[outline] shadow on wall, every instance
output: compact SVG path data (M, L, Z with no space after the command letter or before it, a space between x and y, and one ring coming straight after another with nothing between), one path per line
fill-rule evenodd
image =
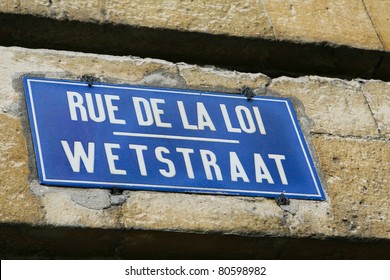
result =
M67 20L61 21L28 15L17 15L0 13L0 45L7 46L17 46L29 48L42 48L114 55L129 55L162 59L174 62L182 62L201 65L213 65L224 68L246 72L261 72L273 78L284 75L290 76L315 75L350 79L354 78L390 80L390 54L385 52L352 48L347 46L337 46L326 43L299 43L261 39L229 36L161 29L155 29L123 25L88 23Z
M379 240L367 241L348 239L326 239L322 240L310 238L302 238L250 237L216 234L198 234L152 231L88 229L41 227L31 227L23 225L1 225L0 230L0 259L367 259L390 259L390 242L386 240Z

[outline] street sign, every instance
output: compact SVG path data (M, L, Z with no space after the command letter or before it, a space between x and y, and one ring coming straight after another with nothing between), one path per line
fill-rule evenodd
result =
M123 85L95 84L91 86L83 82L24 77L23 80L40 182L47 185L165 191L277 197L282 193L289 198L324 200L325 197L308 149L290 101L284 98L254 97L250 100L241 95L176 89L157 88Z

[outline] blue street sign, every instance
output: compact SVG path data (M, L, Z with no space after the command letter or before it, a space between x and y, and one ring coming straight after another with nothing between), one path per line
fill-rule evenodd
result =
M24 86L40 182L47 185L87 187L115 188L179 192L186 192L276 197L283 193L290 198L324 200L325 196L291 103L287 98L254 97L250 101L243 95L122 85L94 84L90 87L83 82L24 77Z

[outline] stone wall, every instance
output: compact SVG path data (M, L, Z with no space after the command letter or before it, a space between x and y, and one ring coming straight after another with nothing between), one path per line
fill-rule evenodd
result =
M262 74L250 74L184 64L175 64L159 60L124 57L100 56L77 53L2 47L0 75L2 86L0 90L1 144L1 185L0 222L8 224L23 224L37 226L126 229L134 229L202 233L215 233L263 236L335 238L340 237L378 239L390 239L388 196L390 184L390 132L388 128L390 124L390 84L378 81L355 80L349 81L312 76L297 78L284 77L271 79ZM292 99L301 124L305 131L308 142L313 146L312 153L317 162L326 190L327 200L322 202L295 200L282 209L273 199L138 191L126 191L118 195L111 194L109 190L79 189L42 186L38 183L21 79L25 74L53 78L80 79L85 73L97 76L104 82L127 83L138 85L149 85L175 88L204 89L238 94L243 86L252 87L257 94L288 97Z
M390 238L390 209L388 201L390 190L390 82L390 38L388 30L390 2L365 0L343 1L320 0L300 1L219 1L130 1L0 0L0 256L38 258L42 257L151 258L189 257L200 258L389 258ZM213 91L240 94L242 87L251 87L257 95L291 98L326 192L326 201L292 200L289 206L278 206L273 199L263 198L140 191L126 191L115 193L109 190L50 187L39 184L22 83L22 75L77 80L86 74L96 76L101 82ZM223 255L219 246L236 248ZM84 243L96 249L89 253Z

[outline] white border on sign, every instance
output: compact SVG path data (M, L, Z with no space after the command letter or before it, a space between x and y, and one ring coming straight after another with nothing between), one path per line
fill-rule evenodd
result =
M88 85L84 83L44 80L39 80L27 78L26 80L28 85L29 95L31 107L37 142L37 146L39 153L39 160L41 167L42 175L44 182L54 182L63 183L105 185L113 186L113 185L129 187L143 187L164 188L179 189L187 191L191 190L208 191L224 193L230 193L269 194L278 195L280 192L257 191L228 189L199 187L189 187L165 185L143 184L122 183L114 182L83 181L73 180L48 179L46 175L40 141L38 125L36 118L34 103L31 86L31 82L44 83L48 83L83 86L88 87ZM252 99L270 102L278 102L285 103L291 119L303 153L312 178L318 194L313 194L291 193L285 192L286 195L290 195L306 197L321 197L321 193L313 170L294 118L291 109L287 100L269 99L259 97L255 97ZM230 96L222 94L202 93L163 89L136 88L127 86L115 86L96 84L94 87L131 90L140 91L160 92L202 96L219 97L226 98L247 99L247 97L239 96Z

